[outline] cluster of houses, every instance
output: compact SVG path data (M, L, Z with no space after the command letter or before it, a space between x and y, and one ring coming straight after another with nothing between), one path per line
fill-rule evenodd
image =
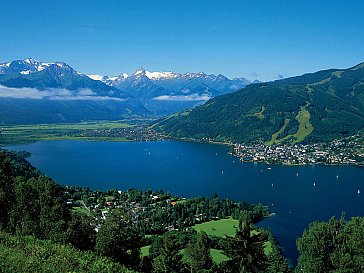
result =
M310 164L341 164L364 165L364 145L363 138L359 135L349 137L339 140L335 140L328 143L300 144L290 145L286 144L269 146L262 143L250 145L238 144L234 144L233 147L232 154L239 157L242 162L263 162L271 164L299 165Z
M75 199L70 196L66 190L65 194L69 196L67 196L67 205L77 210L78 209L82 210L87 213L88 213L94 217L96 222L96 226L95 230L98 231L104 221L109 217L111 210L121 208L123 208L130 212L133 221L137 221L141 213L147 210L149 210L157 207L161 208L165 207L169 205L173 206L177 204L176 198L167 197L163 194L155 193L149 194L147 204L141 205L143 203L129 200L124 200L115 196L97 196L96 192L89 192L88 197L86 202L80 199ZM122 191L118 191L119 197L122 195ZM179 200L183 200L186 198L182 198Z

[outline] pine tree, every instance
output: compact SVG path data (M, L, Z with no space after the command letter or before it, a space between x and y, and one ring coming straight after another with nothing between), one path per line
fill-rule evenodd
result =
M159 249L155 251L160 254L153 260L153 266L154 272L163 273L176 273L181 272L182 264L182 256L179 252L179 250L176 235L172 232L167 232L162 236L161 241L159 245Z
M96 252L100 255L109 257L123 265L135 269L140 265L140 256L141 242L142 238L140 233L134 227L130 216L127 212L120 210L114 210L108 218L103 224L96 238Z
M264 253L263 246L264 241L259 234L251 234L251 227L246 219L239 221L239 227L236 231L235 237L230 236L226 236L224 247L224 254L231 259L225 263L226 271L231 272L247 273L260 272L264 271L267 267L267 259Z
M189 243L185 251L184 259L189 268L191 273L194 272L202 272L203 270L207 270L211 268L213 263L212 258L210 252L209 241L208 237L206 233L202 232L197 234L193 241Z

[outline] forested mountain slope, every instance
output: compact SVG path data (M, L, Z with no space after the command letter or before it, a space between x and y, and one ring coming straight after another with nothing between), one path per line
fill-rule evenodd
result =
M218 140L228 140L238 142L249 142L260 140L267 142L289 142L294 143L304 141L321 141L349 135L364 129L364 62L349 69L332 69L271 82L252 84L239 91L212 99L201 106L186 112L180 113L158 121L154 127L164 131L171 136L176 137L208 138Z

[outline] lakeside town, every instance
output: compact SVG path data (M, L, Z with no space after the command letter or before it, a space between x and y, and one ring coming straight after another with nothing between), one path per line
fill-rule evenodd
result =
M64 193L67 205L71 207L73 210L85 213L94 218L95 231L98 231L102 224L108 217L112 209L125 209L130 213L133 222L137 222L143 212L153 209L164 209L175 206L177 202L181 203L186 198L173 197L168 194L161 191L154 192L150 190L143 192L139 190L131 189L127 191L114 190L102 191L95 191L88 188L76 187L67 187ZM165 226L164 230L174 230L173 226Z
M153 141L168 140L200 142L230 146L231 148L229 153L240 158L240 162L260 162L270 164L297 165L314 164L339 165L349 165L364 166L364 134L360 133L347 137L333 140L328 142L298 143L294 144L288 143L273 144L269 145L261 141L247 144L243 143L235 143L221 139L177 137L166 136L163 132L156 130L146 124L116 124L101 123L99 124L91 124L88 128L88 124L66 125L68 124L49 126L51 125L30 126L8 127L0 129L0 145L5 145L30 142L46 139L48 140L57 139L77 139L94 141L96 140L119 141Z
M260 204L249 204L244 202L221 198L216 194L209 198L204 197L186 198L175 196L162 190L156 191L149 190L143 191L135 189L130 189L126 191L115 190L100 191L82 187L72 186L65 186L64 195L65 202L72 210L87 214L93 218L93 224L96 231L98 231L114 209L121 209L128 212L131 217L131 221L135 223L136 227L145 234L161 234L167 231L178 230L184 230L197 224L232 217L236 219L244 215L253 222L255 222L269 215L268 208Z
M325 143L299 144L292 145L288 144L274 144L270 146L263 143L259 143L247 145L243 144L234 144L230 153L235 156L239 157L241 162L262 162L270 164L298 165L313 164L319 164L336 165L340 164L364 166L364 136L361 134L357 134L352 136Z

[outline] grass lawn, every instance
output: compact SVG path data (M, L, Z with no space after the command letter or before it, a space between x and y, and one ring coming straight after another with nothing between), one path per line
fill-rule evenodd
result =
M265 255L269 255L272 251L272 245L270 241L268 241L264 243L263 248L264 246L264 251Z
M80 213L84 213L90 216L92 215L92 213L84 207L82 206L78 206L76 207L72 207L72 211L75 211Z
M229 217L230 218L207 222L200 224L196 224L196 225L192 227L198 232L204 231L205 232L210 236L215 236L222 237L226 235L233 236L235 235L236 228L238 227L239 221Z
M211 221L200 224L198 224L192 227L198 232L199 232L203 231L207 233L207 235L212 236L223 237L227 235L230 236L234 236L235 234L236 229L239 225L239 221L230 217L226 219L222 219L215 221ZM271 243L268 241L264 243L264 251L267 256L271 253L272 249ZM253 235L259 234L259 231L254 230L250 232L252 236Z
M210 249L210 251L213 261L217 264L218 264L225 261L229 260L229 258L225 255L224 255L222 250L216 249Z
M143 246L141 249L141 253L142 257L150 256L149 255L149 253L150 245L146 245L148 246Z

